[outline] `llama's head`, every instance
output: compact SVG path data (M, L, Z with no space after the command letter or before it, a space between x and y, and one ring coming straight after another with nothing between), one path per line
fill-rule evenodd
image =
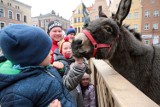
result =
M122 24L122 22L128 14L129 12L132 0L121 0L119 7L115 15L111 15L113 16L110 18L109 18L102 12L102 8L100 5L99 10L99 18L95 20L90 22L88 26L83 30L83 32L75 36L75 38L72 43L73 54L77 57L85 57L88 59L93 56L94 56L98 59L107 59L111 58L117 46L118 39L120 32L120 28Z

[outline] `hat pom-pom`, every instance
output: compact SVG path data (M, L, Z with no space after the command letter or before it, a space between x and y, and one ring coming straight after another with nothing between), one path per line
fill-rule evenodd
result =
M65 38L64 36L64 41L69 41L69 37L67 35Z

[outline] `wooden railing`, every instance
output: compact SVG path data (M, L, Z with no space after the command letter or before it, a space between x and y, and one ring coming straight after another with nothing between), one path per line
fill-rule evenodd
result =
M118 73L104 61L102 60L97 60L93 58L92 57L89 61L89 65L92 72L91 77L91 81L95 86L96 93L97 97L97 103L98 107L159 107L158 105L145 95L139 90L134 86L127 80Z

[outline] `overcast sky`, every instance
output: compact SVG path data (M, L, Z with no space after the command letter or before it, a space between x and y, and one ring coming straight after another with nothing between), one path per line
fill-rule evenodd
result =
M19 1L26 4L30 5L32 7L31 9L31 13L32 17L40 15L40 13L42 14L46 14L52 11L53 10L57 13L59 13L59 15L66 19L69 19L71 17L72 13L73 10L77 8L76 7L81 3L81 0L17 0ZM82 0L85 5L88 6L92 6L90 5L94 4L95 0Z

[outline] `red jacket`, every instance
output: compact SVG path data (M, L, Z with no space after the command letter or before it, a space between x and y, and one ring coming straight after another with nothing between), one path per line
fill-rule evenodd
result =
M52 64L54 61L54 52L57 47L58 49L58 43L57 45L58 42L53 40L52 38L52 44L51 51L52 49L51 59L50 63Z

